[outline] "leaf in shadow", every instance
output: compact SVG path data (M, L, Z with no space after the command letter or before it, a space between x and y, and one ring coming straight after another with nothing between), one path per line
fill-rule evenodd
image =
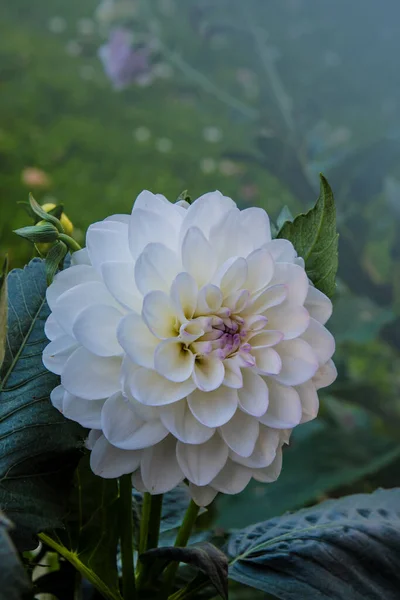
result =
M7 273L8 261L7 256L4 261L3 266L0 273L0 368L2 364L5 356L6 341L7 329L7 279L6 275Z
M12 528L12 524L0 510L0 600L20 600L30 591L31 586L26 573L20 560L18 554L11 541L8 533Z

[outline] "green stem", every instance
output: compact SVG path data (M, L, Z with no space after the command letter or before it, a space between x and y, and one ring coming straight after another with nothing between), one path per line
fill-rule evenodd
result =
M64 233L60 233L58 237L59 240L63 241L72 252L78 251L82 249L80 245L71 237Z
M147 548L148 539L149 531L149 524L151 509L151 494L145 491L143 498L140 527L139 555L145 552Z
M178 532L175 542L175 547L185 547L188 541L199 512L199 507L191 500L183 521ZM179 566L179 562L172 562L167 568L165 572L164 587L164 594L168 597L172 589L177 571Z
M141 528L139 546L139 555L147 550L158 547L163 497L162 494L152 496L145 492L142 508L141 523ZM151 569L139 560L138 564L137 579L137 586L139 590L151 575Z
M119 478L120 488L120 536L122 564L122 578L123 600L136 600L136 588L134 568L133 545L133 524L132 501L132 486L131 475L125 475Z
M151 503L149 519L148 537L147 538L146 550L153 548L157 548L159 539L161 518L162 509L163 495L161 494L152 496L151 497Z

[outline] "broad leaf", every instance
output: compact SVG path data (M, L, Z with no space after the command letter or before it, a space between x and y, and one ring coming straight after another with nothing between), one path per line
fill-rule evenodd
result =
M315 206L305 214L298 215L293 222L286 222L276 237L291 240L297 252L305 261L306 270L309 277L316 287L328 296L332 296L335 290L335 279L338 266L338 235L336 231L336 210L332 191L326 179L321 175L321 182L320 195Z
M339 427L329 426L319 422L311 422L295 430L290 446L284 451L283 468L280 477L271 485L251 482L244 492L235 496L220 496L217 500L219 514L216 524L224 528L243 527L260 520L276 516L288 510L293 510L314 502L335 489L355 483L365 477L375 473L400 458L400 445L373 429L369 422L363 427L359 426L348 430Z
M89 465L89 455L84 455L75 474L74 483L68 506L69 512L65 519L65 529L49 532L40 536L43 541L62 555L81 572L84 577L93 583L105 598L112 600L120 600L118 581L117 561L116 557L119 533L118 484L116 479L104 479L93 474Z
M227 578L228 568L228 562L224 553L210 543L205 543L195 547L171 547L157 548L149 550L140 556L141 562L152 562L156 560L164 560L168 562L181 562L195 567L207 575L221 597L225 600L228 598L228 582Z
M6 279L8 261L7 258L4 261L3 266L0 273L0 369L3 362L5 355L6 342L7 326L7 277Z
M19 600L29 591L31 586L24 568L12 543L7 532L12 528L11 524L0 510L0 600Z
M232 559L229 575L232 579L272 594L284 600L326 600L336 598L356 600L394 600L399 597L400 577L400 489L380 490L372 494L361 494L328 501L314 507L257 524L234 534L228 543L228 552Z
M64 418L49 402L50 391L59 384L59 378L45 370L42 361L42 352L48 341L44 333L44 323L49 313L45 299L46 281L44 262L35 258L26 268L11 271L8 277L8 326L6 355L1 370L0 397L0 505L16 525L12 538L20 551L36 547L34 534L47 529L60 526L70 486L71 477L80 453L77 449L82 443L84 431L79 425Z

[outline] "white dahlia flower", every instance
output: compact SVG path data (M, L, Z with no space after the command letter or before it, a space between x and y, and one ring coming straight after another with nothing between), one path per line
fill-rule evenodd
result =
M337 374L331 358L335 341L324 325L331 314L331 301L309 283L302 261L288 240L272 239L267 213L259 208L238 209L234 201L218 192L205 194L189 206L186 202L170 203L165 197L145 191L138 196L131 215L115 215L88 227L87 248L73 254L72 266L58 274L46 293L51 312L44 330L51 341L42 356L46 368L61 376L61 384L51 394L52 403L67 417L91 429L87 443L91 451L91 467L96 474L109 479L133 472L133 482L136 488L155 494L167 493L186 478L194 501L205 506L220 492L234 494L243 490L252 477L261 482L273 482L281 471L282 449L295 425L314 418L318 410L317 389L329 385Z

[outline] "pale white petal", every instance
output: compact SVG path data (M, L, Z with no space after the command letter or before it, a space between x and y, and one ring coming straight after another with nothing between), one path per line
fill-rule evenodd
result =
M225 359L224 362L225 375L223 383L225 386L233 388L238 389L243 387L243 379L242 372L240 367L240 363L237 359L237 357L232 357L234 358Z
M252 293L256 293L269 284L274 272L274 263L270 253L264 248L259 248L252 252L247 258L248 273L244 288L248 290Z
M277 430L266 427L260 427L260 432L253 452L250 457L243 457L234 452L230 452L230 459L237 463L250 468L264 468L271 464L275 457L280 440L279 433Z
M283 339L283 335L281 331L277 331L270 329L272 330L265 330L259 333L253 334L249 341L253 349L260 348L265 348L274 346L279 343Z
M221 290L216 285L212 284L208 284L200 289L198 296L197 302L196 315L204 315L217 312L222 306L223 296Z
M52 283L46 290L46 300L51 310L54 310L55 303L62 294L68 290L75 287L80 284L101 280L100 276L93 267L85 264L72 266L56 274Z
M179 339L174 338L161 341L156 349L154 356L154 367L157 372L172 382L184 382L191 376L194 368L195 358L191 350L186 347Z
M238 464L229 459L228 459L224 467L212 481L211 486L220 492L233 495L242 492L249 483L252 476L252 471L248 468Z
M230 210L237 205L229 198L222 195L219 191L216 191L205 194L197 199L192 204L187 210L181 229L181 241L190 227L198 227L208 240L212 225Z
M248 457L253 453L259 432L259 424L257 418L249 415L239 410L237 410L234 416L225 424L219 429L220 434L231 450L243 457Z
M118 391L120 386L119 379L121 364L121 359L116 357L100 357L93 354L84 348L79 346L68 359L61 374L61 382L68 392L79 397L89 400L95 400L108 397Z
M127 308L140 312L142 307L142 297L136 285L134 273L134 262L118 262L115 261L103 263L101 267L101 272L105 285L114 298L122 305Z
M256 360L256 365L259 373L265 375L275 375L280 373L282 369L282 361L280 356L277 351L273 348L267 347L262 348L255 348L252 350L252 354Z
M267 328L280 331L284 334L284 339L289 340L299 336L305 332L310 322L309 312L302 306L283 306L277 306L268 310L267 314L268 320Z
M209 282L215 272L216 266L215 256L211 247L201 230L197 227L190 227L187 231L182 243L182 260L184 268L194 279L199 287L204 285Z
M119 343L133 362L141 366L148 368L154 368L154 353L156 348L160 341L157 337L155 337L146 324L140 316L132 312L124 317L120 322L117 331L117 336Z
M311 317L308 327L301 336L312 348L314 351L318 360L319 366L324 365L332 356L335 350L335 340L331 333L320 323Z
M147 489L144 484L142 478L141 474L140 469L137 469L132 475L132 484L135 489L143 493L147 492Z
M101 429L101 413L105 400L85 400L72 395L65 391L64 397L62 414L67 418L75 421L86 428Z
M313 378L314 385L315 385L317 390L321 388L327 387L332 384L335 380L337 376L337 370L332 360L329 360L326 364L320 367Z
M216 273L213 278L213 283L219 287L224 297L228 296L234 292L242 288L247 278L247 261L242 257L232 257L223 263Z
M301 423L307 422L313 419L317 416L319 407L319 401L315 385L312 380L306 382L300 386L296 386L296 390L299 395L302 407L302 414Z
M194 417L189 408L186 399L175 403L160 407L160 413L161 419L166 428L179 440L185 443L194 444L200 444L211 438L215 432L215 428L210 428L203 425Z
M101 426L104 434L110 443L119 448L126 450L137 450L151 446L158 443L168 435L168 431L159 419L155 419L148 421L143 421L135 412L132 404L124 398L120 391L109 398L104 405L101 414Z
M90 465L92 470L95 474L104 478L116 478L122 475L134 472L139 467L142 451L130 451L118 449L109 443L102 434L94 444L90 457Z
M44 332L47 338L52 341L57 338L65 335L65 333L56 320L52 312L47 319L44 328Z
M302 407L299 395L295 388L282 385L268 378L269 398L269 404L267 412L260 418L260 422L270 427L278 429L284 429L294 427L300 423L302 416Z
M218 389L224 380L225 374L224 364L222 360L213 355L207 355L209 356L197 357L194 364L193 379L198 389L204 392L209 392Z
M145 296L143 301L142 316L150 330L160 339L165 339L173 337L178 334L179 328L177 320L176 311L170 298L163 291L154 291L149 293Z
M195 383L190 379L181 383L176 383L168 380L153 370L139 367L132 374L130 381L130 386L133 397L143 404L150 406L159 406L169 404L177 401L185 397L195 389Z
M267 411L269 399L269 394L267 385L263 379L256 373L248 369L242 369L243 381L243 388L238 391L240 408L251 416L259 417Z
M252 241L253 247L255 249L259 248L271 241L271 232L269 218L265 210L258 207L252 207L241 211L240 216L242 225L246 233Z
M196 309L197 301L198 286L192 276L188 273L184 273L182 272L177 275L171 286L171 297L178 317L182 322L192 318Z
M128 241L128 227L125 223L114 221L102 221L89 226L86 237L86 244L92 265L100 272L102 264L109 261L128 262L131 260Z
M135 211L139 208L148 211L152 212L162 217L167 221L180 224L183 219L184 213L177 204L174 204L168 201L166 197L160 194L154 194L144 189L138 196L135 201L132 215L135 215Z
M89 265L91 264L87 248L83 248L83 249L77 251L72 254L71 259L71 266L74 266L82 264Z
M64 387L62 385L58 385L57 387L52 390L50 394L50 398L51 402L55 408L61 412L63 411L63 403L65 391Z
M182 265L176 253L162 244L158 243L150 243L144 249L142 253L138 256L135 266L135 281L138 289L143 295L155 290L161 290L169 293L173 281L176 276L182 269Z
M163 244L173 251L177 251L178 247L179 231L179 222L174 220L168 220L161 214L139 208L134 207L129 225L129 245L132 256L135 260L148 244L154 242Z
M218 492L209 486L197 486L192 483L189 483L189 491L191 496L193 500L197 506L204 507L209 505L213 501L216 496Z
M303 305L308 293L309 287L309 282L305 270L298 265L289 263L276 263L275 266L274 274L271 281L271 285L285 284L287 288L286 304Z
M283 341L278 345L277 344L276 349L280 356L282 361L282 368L278 375L275 375L275 380L285 385L298 385L306 381L314 376L318 368L318 361L316 355L310 346L303 340L298 338L293 340Z
M228 307L233 313L239 313L246 308L250 300L250 294L248 290L241 289L233 292L224 298L224 307Z
M323 324L329 319L332 313L332 303L329 298L312 285L309 285L307 296L305 301L305 305L311 317Z
M58 337L49 343L45 348L42 355L42 360L45 367L50 371L58 375L62 373L64 366L66 362L73 352L77 349L78 345L75 339L67 335L63 335Z
M218 427L224 424L232 418L238 406L238 392L234 389L222 386L218 389L210 392L204 392L197 390L192 393L188 396L188 404L193 414L200 422L208 427Z
M104 221L115 221L119 222L124 223L129 226L131 215L127 214L115 214L105 218Z
M92 429L89 433L88 437L85 441L85 446L88 450L92 450L94 446L94 445L99 438L103 436L101 430Z
M281 305L285 300L287 296L287 286L283 284L274 285L257 294L241 313L241 316L246 317L260 314L265 312L275 306Z
M273 258L274 262L278 262L293 263L296 257L297 257L297 253L292 244L289 240L283 239L274 239L264 246L269 252Z
M118 341L116 333L118 325L122 317L122 313L117 309L108 305L97 304L86 308L79 315L75 321L73 327L73 332L74 336L79 343L94 354L104 357L118 355L122 354L122 349Z
M179 464L186 478L191 482L198 486L203 486L209 484L216 476L224 466L228 457L229 450L227 446L217 433L212 438L203 444L197 445L191 445L178 442L176 451Z
M276 450L276 455L273 461L269 466L259 469L253 470L253 478L257 481L264 483L270 483L276 481L279 476L281 472L282 466L282 449L281 447Z
M184 475L177 461L176 450L177 442L172 436L168 436L162 442L143 451L143 455L141 463L141 472L143 483L149 493L153 494L163 494L175 488L184 479Z
M246 257L255 249L251 239L248 235L243 226L240 217L240 210L234 208L228 212L218 221L214 223L210 232L209 240L217 258L218 263L220 264L232 257Z

